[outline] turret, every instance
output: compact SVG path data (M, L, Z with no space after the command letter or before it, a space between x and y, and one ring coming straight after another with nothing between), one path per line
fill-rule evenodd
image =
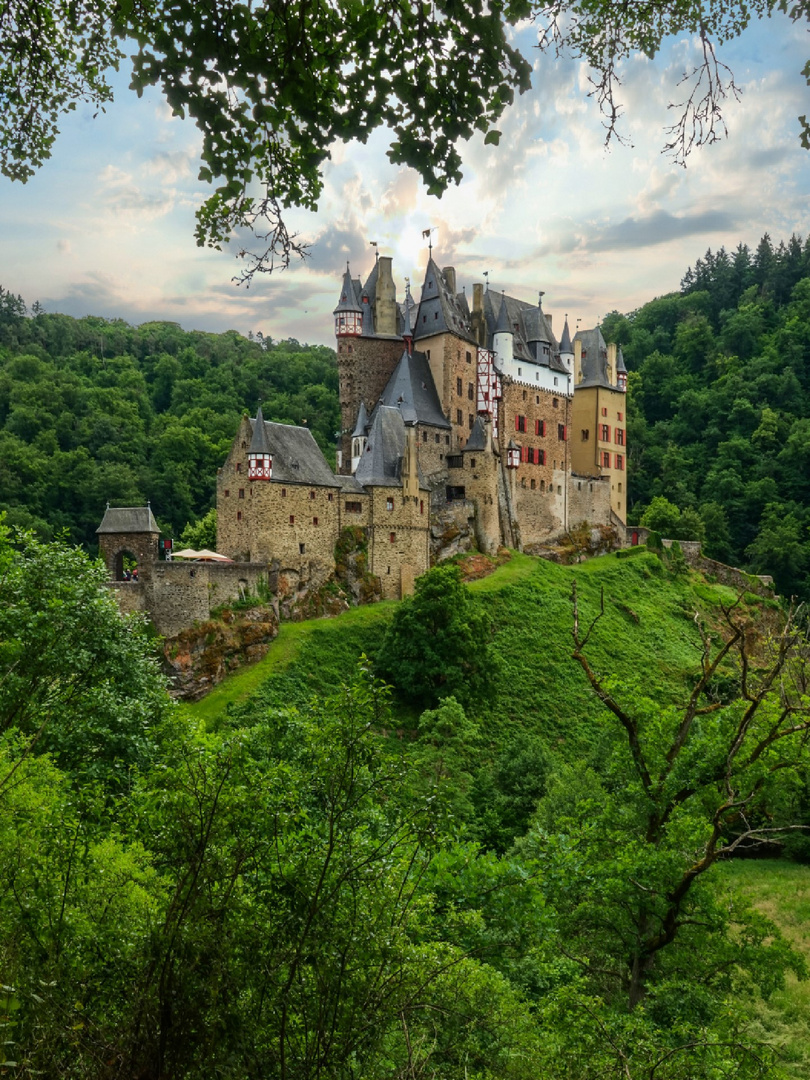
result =
M621 348L619 346L617 357L616 367L617 377L617 389L623 392L627 391L627 372Z
M363 310L357 299L348 263L344 276L340 298L338 304L333 313L335 317L335 333L337 337L358 336L362 333Z
M568 317L566 313L563 333L559 345L560 360L565 367L569 374L573 374L574 351L574 347L571 340L568 322Z
M248 480L272 480L272 457L264 423L261 406L258 406L252 438L248 451Z
M517 469L520 464L520 447L516 444L514 440L511 439L507 447L507 457L506 464L508 469Z
M368 418L365 404L361 401L355 426L352 436L352 450L351 469L352 475L356 470L357 466L366 448L367 440L367 436Z
M493 335L493 350L496 356L497 365L502 372L512 363L514 355L514 334L509 321L505 295L502 295L502 302L500 311Z

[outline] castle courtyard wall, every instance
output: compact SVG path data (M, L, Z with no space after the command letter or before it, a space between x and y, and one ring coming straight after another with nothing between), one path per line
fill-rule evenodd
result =
M369 535L369 571L381 580L383 599L398 599L412 589L414 579L427 570L430 563L429 532L430 510L429 492L423 489L418 498L403 495L400 487L373 487L371 491L371 501Z

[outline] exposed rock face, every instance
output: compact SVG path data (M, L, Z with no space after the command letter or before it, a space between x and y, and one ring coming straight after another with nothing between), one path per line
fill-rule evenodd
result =
M431 512L430 543L431 560L434 564L464 553L477 549L475 530L475 511L474 504L466 499L445 503L439 510L434 503Z

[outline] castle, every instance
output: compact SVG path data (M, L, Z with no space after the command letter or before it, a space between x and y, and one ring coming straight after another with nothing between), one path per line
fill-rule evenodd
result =
M335 542L346 526L359 526L368 540L368 570L380 580L384 598L397 598L411 591L414 578L454 549L451 541L461 536L488 554L502 545L530 551L584 522L624 530L626 503L626 372L620 349L606 345L599 328L570 335L567 317L558 341L540 297L536 306L474 283L471 307L464 289L458 291L454 267L439 268L431 253L418 303L407 289L399 302L390 257L378 257L364 284L346 268L335 313L341 424L334 473L307 428L266 422L259 407L255 420L245 417L217 480L218 550L239 562L275 565L288 585L325 581L333 571Z

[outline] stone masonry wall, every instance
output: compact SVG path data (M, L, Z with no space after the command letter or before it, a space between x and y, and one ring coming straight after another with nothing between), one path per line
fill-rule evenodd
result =
M152 564L158 558L158 533L133 533L121 534L99 533L99 552L112 578L116 580L116 558L122 553L129 553L134 557L138 565L139 578L143 581L149 576Z
M520 446L545 451L545 461L543 465L522 462L517 470L517 483L532 490L546 491L550 485L559 483L554 478L558 470L563 470L566 461L567 443L560 435L568 431L570 415L570 399L546 390L534 388L509 379L503 379L503 399L500 404L500 427L499 440L503 454L511 439ZM538 421L545 424L545 435L536 434ZM518 430L522 423L526 431Z
M249 520L246 508L247 499L239 497L239 490L246 491L250 486L247 476L247 453L252 434L249 418L243 417L233 444L223 465L217 472L217 551L231 558L250 560L250 542Z
M569 496L568 517L569 525L573 527L585 521L595 525L609 525L611 521L610 481L606 478L602 479L572 475L569 480Z
M245 589L255 593L260 581L267 581L267 566L245 563L230 564L197 563L178 560L153 564L151 580L144 587L144 604L158 632L165 637L173 637L194 623L207 620L213 608L240 598ZM276 584L270 581L269 588Z
M423 490L418 498L403 496L401 488L376 487L372 489L369 536L369 571L381 579L383 599L398 599L403 595L402 586L412 584L413 579L428 569L430 561L429 546L429 528L430 512L429 491Z
M380 397L403 352L404 346L402 339L342 337L337 340L337 352L341 414L341 425L342 473L349 474L351 470L351 434L354 429L361 400L370 416Z

